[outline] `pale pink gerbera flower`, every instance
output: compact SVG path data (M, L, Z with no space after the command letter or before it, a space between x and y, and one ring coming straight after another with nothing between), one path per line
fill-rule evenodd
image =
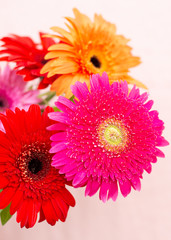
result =
M7 108L8 109L15 110L16 107L27 110L31 104L36 104L40 102L40 100L38 97L39 92L38 90L34 90L26 91L26 87L27 83L25 82L24 81L22 76L17 75L15 70L9 69L11 68L7 65L2 73L0 72L0 113L5 113ZM2 131L3 127L1 121L0 124L0 128Z
M78 100L73 103L69 100L61 96L59 98L56 105L62 112L48 113L51 119L56 120L56 124L52 125L49 129L56 130L56 134L51 137L52 143L51 153L56 153L53 157L52 165L59 169L61 174L65 174L66 178L72 181L73 187L79 187L86 186L85 195L93 196L100 188L99 195L100 199L104 201L111 198L115 201L118 194L118 184L122 194L125 198L130 192L132 187L136 190L140 190L140 178L142 178L143 171L151 172L151 163L157 162L157 157L164 157L164 154L156 147L168 145L168 143L161 135L164 128L163 123L158 117L158 112L154 110L150 110L153 103L151 100L147 102L148 94L144 92L141 96L135 85L129 93L127 82L115 82L110 86L108 76L104 73L101 78L100 75L93 75L90 81L91 85L91 90L89 91L86 84L78 82L70 88Z
M9 69L11 68L7 65L2 73L0 73L0 113L4 113L7 108L12 109L10 110L15 110L16 107L21 108L27 110L31 104L35 104L40 102L40 100L38 97L39 91L35 90L32 90L26 91L26 87L27 83L22 79L24 78L18 75L17 75L15 70Z

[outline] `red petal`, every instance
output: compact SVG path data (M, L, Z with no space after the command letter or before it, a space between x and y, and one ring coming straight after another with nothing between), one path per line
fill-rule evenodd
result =
M50 200L46 200L48 201L43 201L42 206L43 211L46 219L49 224L53 226L54 224L55 226L55 224L58 219L55 211Z
M58 206L60 209L64 217L64 222L65 220L66 219L69 207L60 197L61 197L60 194L58 198L56 198L56 203L57 201Z
M12 202L10 208L10 214L13 215L19 208L22 202L23 198L23 191L22 191L19 189L18 189L15 194L12 200Z
M24 200L21 205L17 212L17 217L16 219L18 223L20 222L21 229L23 227L24 227L27 222L28 218L27 207L28 209L28 204L27 200Z
M40 204L39 207L37 204L39 203L35 201L37 200L31 199L30 199L28 203L28 207L27 209L28 215L28 219L26 225L25 223L26 228L29 228L34 226L36 222L37 218L38 210L39 212L39 208Z
M40 215L39 222L41 222L45 220L46 219L44 213L42 209L42 206L40 209Z
M43 89L47 87L48 87L49 84L42 83L44 82L42 81L41 80L38 86L38 89Z
M47 51L48 51L48 48L53 44L55 44L55 42L52 38L44 37L42 36L46 34L41 32L40 32L39 35L40 35L41 43L42 45L44 50Z
M9 181L6 177L0 175L0 189L2 189L6 187L8 185ZM2 166L3 165L0 165L0 170Z
M29 54L28 50L24 49L26 48L21 48L21 46L17 46L13 45L14 44L8 45L6 43L6 45L2 47L7 48L5 50L1 50L5 52L7 50L7 51L10 50L15 52L22 56L23 55L28 55L29 57L28 52Z
M73 207L75 206L75 200L71 193L65 188L64 188L60 191L62 199L69 205Z
M10 187L8 187L4 189L3 190L0 194L0 209L3 209L7 207L10 203L16 191L16 188Z
M38 129L40 130L41 122L42 122L41 115L41 111L39 105L31 105L29 108L28 112L26 112L27 124L27 128L29 132L29 129L31 133L32 132L39 130ZM36 122L35 120L36 118Z
M36 44L33 42L31 38L27 37L23 37L16 35L12 34L11 37L5 37L0 40L2 41L6 44L10 44L22 47L22 48L26 48L30 49L31 48L35 48Z
M57 201L56 202L56 198L52 198L51 200L53 207L55 210L57 217L63 222L64 222L66 217L63 213L63 210L62 212Z

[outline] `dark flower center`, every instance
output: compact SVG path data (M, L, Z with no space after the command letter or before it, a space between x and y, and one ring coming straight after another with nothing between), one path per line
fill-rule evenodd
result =
M43 165L42 167L42 162L38 159L36 158L35 158L31 159L31 160L28 164L28 169L32 172L30 173L37 174L40 170L41 172Z
M0 108L3 108L4 107L4 103L0 98Z
M11 98L10 99L9 95L7 95L6 91L2 89L0 89L0 112L4 112L8 107L9 109L12 105L12 101L13 102Z
M50 153L49 152L49 147L50 149L49 143L43 143L35 142L33 143L27 146L27 144L22 147L21 152L18 158L18 163L21 175L24 181L29 182L35 181L39 181L43 180L48 173L51 168L51 163L52 157Z
M90 60L93 65L97 68L100 68L101 67L101 63L97 57L96 56L92 56Z

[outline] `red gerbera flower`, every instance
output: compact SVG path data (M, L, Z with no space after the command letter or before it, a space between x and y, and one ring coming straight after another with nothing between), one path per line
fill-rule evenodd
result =
M43 66L43 65L48 61L44 60L44 57L47 53L50 46L56 42L50 38L45 38L43 37L44 33L39 32L41 43L37 44L29 37L24 36L20 36L12 34L11 36L2 38L1 41L3 42L2 49L1 51L0 49L0 54L5 56L0 58L0 61L15 62L16 64L17 73L25 76L24 79L25 81L29 81L34 79L40 77L42 78L40 83L38 87L40 89L47 87L49 84L53 83L53 81L57 79L57 75L53 76L54 77L47 78L47 74L40 74L40 71Z
M41 117L41 108L37 105L31 105L28 111L16 109L15 112L7 109L6 116L0 113L0 117L5 129L5 133L0 130L0 189L4 189L0 194L0 209L7 207L11 202L10 209L10 214L12 215L17 211L17 222L21 224L21 227L33 227L36 221L38 213L40 213L40 218L39 222L46 220L49 224L54 225L58 220L65 221L69 207L75 205L75 201L73 197L65 187L66 181L64 177L55 168L51 166L52 158L52 154L49 153L50 146L51 144L49 139L51 134L46 129L53 121L48 118L47 114L54 110L48 106Z

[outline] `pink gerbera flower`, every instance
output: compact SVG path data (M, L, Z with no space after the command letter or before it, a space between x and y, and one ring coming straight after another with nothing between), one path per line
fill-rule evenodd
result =
M3 73L0 73L0 113L4 113L7 108L14 110L16 107L21 108L27 110L30 105L35 103L35 104L40 102L40 100L38 97L39 90L34 90L26 91L26 87L27 83L25 82L24 81L22 76L17 75L15 70L11 70L9 66L7 65L4 70Z
M2 73L0 72L0 113L5 113L7 108L8 109L15 110L16 107L21 108L27 110L31 104L35 104L40 102L40 100L38 97L39 92L38 90L34 90L26 91L26 87L27 83L25 82L24 81L22 76L17 75L15 70L9 69L11 68L7 65ZM2 130L3 128L1 122L0 123L0 129Z
M140 178L142 178L143 171L151 172L151 163L155 163L158 157L164 157L164 153L156 147L168 145L168 143L161 135L164 128L163 123L158 117L158 112L154 110L150 110L153 104L153 100L147 101L148 95L146 92L140 95L139 90L134 86L129 93L127 82L115 82L110 86L107 74L103 73L102 77L94 74L90 81L91 85L91 90L89 91L86 84L78 82L70 88L78 100L73 103L69 100L60 96L55 106L64 112L55 112L49 113L50 119L56 120L56 124L52 125L48 130L56 130L56 134L51 137L53 143L50 152L54 153L52 165L59 169L59 173L64 173L67 179L72 181L73 187L79 187L86 186L85 195L93 196L100 188L99 195L100 199L104 202L111 198L115 201L118 194L118 185L123 196L126 197L130 192L132 187L136 190L140 190Z

